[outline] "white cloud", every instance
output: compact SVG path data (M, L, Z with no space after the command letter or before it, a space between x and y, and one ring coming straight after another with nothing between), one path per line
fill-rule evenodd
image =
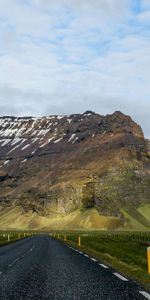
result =
M133 13L130 8L132 0L81 0L55 0L36 0L23 2L15 0L5 0L0 6L0 67L0 108L1 114L26 115L68 114L92 109L102 114L110 113L116 110L121 110L130 115L143 126L146 135L150 137L150 133L148 124L150 107L150 62L149 58L150 48L150 39L143 31L144 15L149 13L143 0L143 11L139 14ZM134 21L139 23L137 27L129 22Z
M115 17L120 18L120 16L124 16L126 12L126 11L129 7L130 2L127 0L121 0L123 1L117 0L92 0L94 1L88 0L81 0L83 1L77 0L69 0L71 1L66 1L66 3L70 2L69 3L83 12L87 12L96 11L102 16L103 15L111 17Z
M79 10L85 11L92 10L100 10L104 13L109 14L107 13L112 14L112 13L116 14L119 12L124 14L124 10L130 5L130 1L128 0L121 0L123 1L117 0L92 0L94 1L88 0L59 0L55 1L51 0L34 0L31 2L30 0L29 2L38 7L45 9L53 9L61 7L65 5L67 7L71 7L75 8Z
M150 21L150 10L148 11L146 11L140 14L139 17L139 21L143 22L144 23L148 23L149 25Z
M145 10L150 8L150 0L141 0L141 5L142 9L146 9Z

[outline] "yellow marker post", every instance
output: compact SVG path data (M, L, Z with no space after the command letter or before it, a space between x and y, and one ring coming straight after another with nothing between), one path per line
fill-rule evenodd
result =
M78 240L78 245L80 248L81 244L81 237L79 235Z
M58 240L60 236L58 233Z
M150 274L150 247L147 248L147 252L148 266L148 274Z
M67 241L66 234L64 237L64 241Z

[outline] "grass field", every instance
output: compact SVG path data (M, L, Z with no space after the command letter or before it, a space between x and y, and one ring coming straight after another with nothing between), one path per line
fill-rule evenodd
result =
M65 236L68 243L100 259L104 262L120 271L122 273L131 278L140 282L150 289L150 275L148 274L147 259L147 248L150 244L150 233L134 232L135 233L130 232L118 233L109 232L101 233L95 232L91 233L79 232L74 233L64 232L63 234L59 232L59 238L63 241ZM78 246L78 238L79 234L81 238L81 247ZM58 234L55 234L55 237L58 238Z

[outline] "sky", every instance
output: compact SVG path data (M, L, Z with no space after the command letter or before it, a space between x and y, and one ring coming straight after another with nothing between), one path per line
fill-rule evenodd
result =
M150 139L150 29L150 0L0 0L0 115L31 116L46 116L54 114L62 115L76 113L82 113L89 109L103 115L112 113L117 110L129 115L142 126L146 137Z

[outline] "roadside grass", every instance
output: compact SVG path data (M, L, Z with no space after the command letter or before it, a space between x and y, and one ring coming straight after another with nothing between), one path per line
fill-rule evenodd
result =
M87 253L103 261L103 262L116 269L126 276L131 278L136 281L142 283L146 288L150 289L150 276L148 273L147 254L147 250L148 242L141 241L135 240L130 239L130 235L128 240L117 237L110 237L98 235L81 235L81 246L79 247L77 241L79 236L75 235L67 235L67 242L75 247L79 248ZM63 239L63 236L59 238Z
M15 238L17 239L13 238L15 239L11 239L10 241L3 239L5 240L0 240L0 247L5 245L8 244L12 243L19 240L20 239Z
M12 233L6 232L8 233L1 233L0 231L0 247L5 245L8 244L15 242L26 237L27 237L27 233L26 235L22 233L19 233L15 232L15 233L10 232Z

